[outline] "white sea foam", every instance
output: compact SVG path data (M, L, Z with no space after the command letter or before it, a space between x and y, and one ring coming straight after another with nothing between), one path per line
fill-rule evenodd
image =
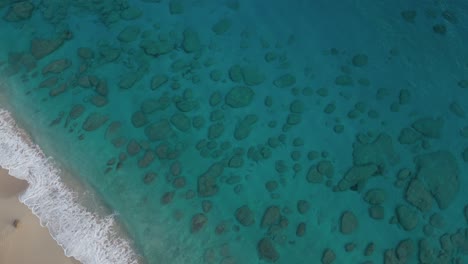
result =
M23 131L18 128L10 113L0 108L0 166L8 170L11 175L28 182L29 186L19 199L32 210L41 220L41 224L46 226L53 237L64 250L67 256L72 256L84 264L129 264L138 263L136 255L127 240L119 237L114 229L115 225L113 216L102 217L91 212L77 202L77 197L60 179L60 170L55 167L51 158L47 158L38 146L28 141Z

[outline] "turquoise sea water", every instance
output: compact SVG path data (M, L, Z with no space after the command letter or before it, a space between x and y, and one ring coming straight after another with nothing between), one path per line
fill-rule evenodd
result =
M360 0L327 1L161 0L122 1L28 1L0 0L0 107L8 110L41 150L29 148L20 142L6 112L0 112L0 166L8 168L14 176L29 179L35 187L22 201L34 209L68 253L84 263L176 263L468 263L468 177L468 4L463 1L380 1ZM76 197L64 195L64 200L82 204L60 206L59 192L74 189ZM112 240L94 244L88 241L102 241L105 232L110 232ZM35 167L46 155L51 157L40 170ZM54 178L55 167L62 168L62 178ZM109 214L118 221L112 233Z

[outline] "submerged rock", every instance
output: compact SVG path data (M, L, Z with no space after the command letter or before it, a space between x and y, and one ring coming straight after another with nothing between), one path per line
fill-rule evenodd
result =
M260 227L264 228L268 227L279 222L281 216L280 212L280 208L277 206L270 206L265 210L261 223Z
M342 234L351 234L358 226L358 222L357 218L354 213L350 212L352 211L347 211L342 214L341 219L340 230Z
M425 212L429 211L432 207L433 198L432 198L431 194L426 188L423 182L416 178L412 180L411 180L410 184L409 184L405 193L405 199L411 204L420 210L420 211Z
M239 108L247 106L251 103L252 100L254 95L254 91L250 88L245 86L236 86L231 89L227 94L225 98L225 103L233 108Z
M172 115L170 120L173 125L179 130L183 132L187 132L191 127L191 120L188 116L183 113L174 113L176 114Z
M199 196L204 197L212 196L216 194L217 193L219 188L217 184L217 180L219 176L220 177L224 170L224 166L221 162L217 162L217 163L212 164L208 170L198 177L198 192Z
M436 201L440 209L446 209L452 202L454 200L460 189L460 184L458 175L459 173L459 169L455 157L449 151L438 151L427 154L424 154L416 157L414 161L416 165L418 179L424 182L427 189L432 195Z
M39 88L49 88L55 86L59 80L60 79L56 76L53 76L46 79L39 84Z
M183 33L183 37L182 48L183 48L185 52L190 53L194 52L200 49L201 47L201 45L199 37L197 32L193 30L189 29L186 29Z
M196 233L200 231L204 227L208 220L208 218L202 213L198 213L193 216L191 222L191 233Z
M131 119L132 124L135 128L139 128L146 125L148 122L148 121L144 113L140 111L137 111L133 113Z
M108 102L107 98L103 96L99 95L95 95L90 98L90 102L97 107L101 107L105 106Z
M363 184L371 177L376 175L379 170L377 165L373 164L367 164L369 165L357 166L353 166L346 172L344 176L339 182L337 186L337 191L344 191L355 187Z
M52 61L42 69L42 74L45 75L49 73L61 73L72 65L72 63L70 60L66 59L58 59L60 60L56 60Z
M150 172L146 173L143 180L146 185L147 183L147 185L151 183L157 178L157 174L153 172Z
M230 29L231 25L231 21L230 20L226 18L222 18L212 26L212 30L215 34L219 35L223 34Z
M149 166L154 160L156 156L156 154L153 150L149 149L147 149L143 157L138 161L138 166L141 168L145 168Z
M273 84L277 87L280 88L286 88L291 86L295 84L296 83L296 79L294 75L290 74L285 74L281 76L274 80Z
M146 127L145 130L145 134L148 138L149 140L154 141L158 141L167 139L173 136L174 132L169 121L167 119L163 119Z
M82 126L83 130L88 131L92 131L96 130L102 126L102 125L108 121L108 116L97 112L92 112L94 113L90 113L85 121Z
M69 116L72 120L74 120L78 118L82 115L85 110L85 107L83 105L79 104L78 105L74 105L70 111Z
M440 138L441 134L441 131L444 123L442 118L438 118L436 119L428 117L424 117L426 118L421 118L417 120L412 124L412 128L414 129L423 135L429 138Z
M244 205L236 209L235 216L237 221L244 226L250 226L254 224L255 222L254 214L252 210L246 205Z
M255 123L258 121L258 117L254 114L250 114L245 117L240 121L238 123L235 128L234 134L234 138L237 140L243 140L248 137L253 128Z
M396 216L401 226L407 231L413 230L418 224L419 220L418 221L418 216L415 210L413 210L407 206L403 205L401 205L396 208Z
M64 43L64 39L62 38L48 39L36 38L31 41L31 53L37 60L41 59L50 54L59 48Z
M352 59L352 64L356 67L362 67L366 66L368 62L368 58L367 55L363 54L356 54Z
M353 144L353 160L355 165L361 165L374 164L380 167L378 169L382 169L389 165L394 165L399 162L399 157L398 153L394 151L393 145L393 141L391 137L384 133L380 133L374 141L369 142L365 142L365 140L358 138L358 141Z
M113 121L108 127L105 134L105 138L109 140L109 139L113 138L118 137L120 129L121 129L122 125L121 123L117 121Z
M140 32L140 28L139 27L134 25L130 25L130 26L125 27L118 35L117 37L119 41L126 43L129 43L137 39Z
M168 82L169 78L166 74L155 74L157 75L153 76L151 83L151 89L154 90L158 89L160 87L164 84Z
M262 259L268 262L276 262L280 257L279 253L277 251L274 246L272 242L269 238L263 238L258 242L257 247L257 251L260 259Z
M134 156L134 155L138 154L141 149L141 147L136 140L132 139L133 140L130 140L127 146L127 152L130 156Z
M4 19L5 20L9 22L16 22L29 19L31 16L33 12L35 7L34 6L30 1L16 1L14 2L19 2L12 5L11 5L7 13L5 14Z

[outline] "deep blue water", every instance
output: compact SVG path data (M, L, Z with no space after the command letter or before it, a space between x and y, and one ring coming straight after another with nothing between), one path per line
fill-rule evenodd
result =
M462 1L339 1L225 1L191 0L80 1L0 1L0 23L1 107L9 110L43 150L99 197L108 209L103 214L114 212L142 261L149 263L333 263L466 263L468 259L468 200L466 195L468 166L468 4Z

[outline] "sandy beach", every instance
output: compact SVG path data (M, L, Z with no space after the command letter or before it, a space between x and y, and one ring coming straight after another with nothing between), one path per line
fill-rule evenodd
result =
M29 264L33 263L38 264L80 264L77 260L65 256L63 250L53 239L46 228L41 226L37 217L23 204L18 199L19 194L27 188L27 182L9 176L5 170L0 169L0 264Z

